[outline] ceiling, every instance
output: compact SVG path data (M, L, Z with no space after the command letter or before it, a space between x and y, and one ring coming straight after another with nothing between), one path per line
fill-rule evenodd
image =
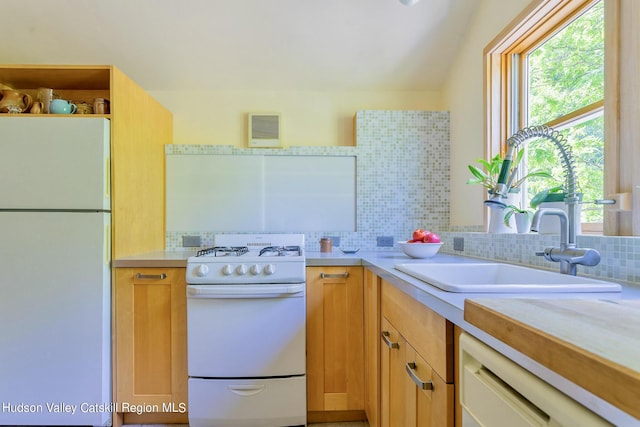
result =
M229 0L31 0L4 2L2 10L5 42L0 45L0 58L5 64L114 64L147 90L215 90L408 91L436 90L440 88L479 0L423 0L412 6L405 6L398 0Z

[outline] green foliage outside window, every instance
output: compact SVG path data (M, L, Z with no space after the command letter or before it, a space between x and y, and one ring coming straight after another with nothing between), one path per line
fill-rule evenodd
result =
M604 99L604 4L600 1L583 14L528 55L528 90L527 105L528 119L527 126L549 123L582 108L588 107ZM604 134L604 119L601 107L587 118L553 127L563 129L574 154L579 187L585 202L603 198ZM550 141L530 141L527 145L527 168L547 170L561 183L564 175L557 150ZM583 206L582 222L602 222L602 210L588 204ZM549 186L548 182L530 183L528 190L528 195L533 195Z

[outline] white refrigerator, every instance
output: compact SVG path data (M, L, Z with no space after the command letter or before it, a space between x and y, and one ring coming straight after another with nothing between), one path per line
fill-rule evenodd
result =
M111 391L110 200L109 120L95 117L14 117L4 114L0 119L0 425L111 425L113 408Z

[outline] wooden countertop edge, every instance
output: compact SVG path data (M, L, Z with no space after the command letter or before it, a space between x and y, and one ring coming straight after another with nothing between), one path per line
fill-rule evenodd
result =
M619 365L583 349L489 308L476 301L466 300L464 308L464 320L479 328L520 352L613 405L640 419L640 379L637 372Z

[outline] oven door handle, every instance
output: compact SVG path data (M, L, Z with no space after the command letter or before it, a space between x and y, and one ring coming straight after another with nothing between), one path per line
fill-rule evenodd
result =
M187 298L202 299L253 299L282 298L299 297L304 296L306 286L305 282L296 284L260 285L187 285Z

